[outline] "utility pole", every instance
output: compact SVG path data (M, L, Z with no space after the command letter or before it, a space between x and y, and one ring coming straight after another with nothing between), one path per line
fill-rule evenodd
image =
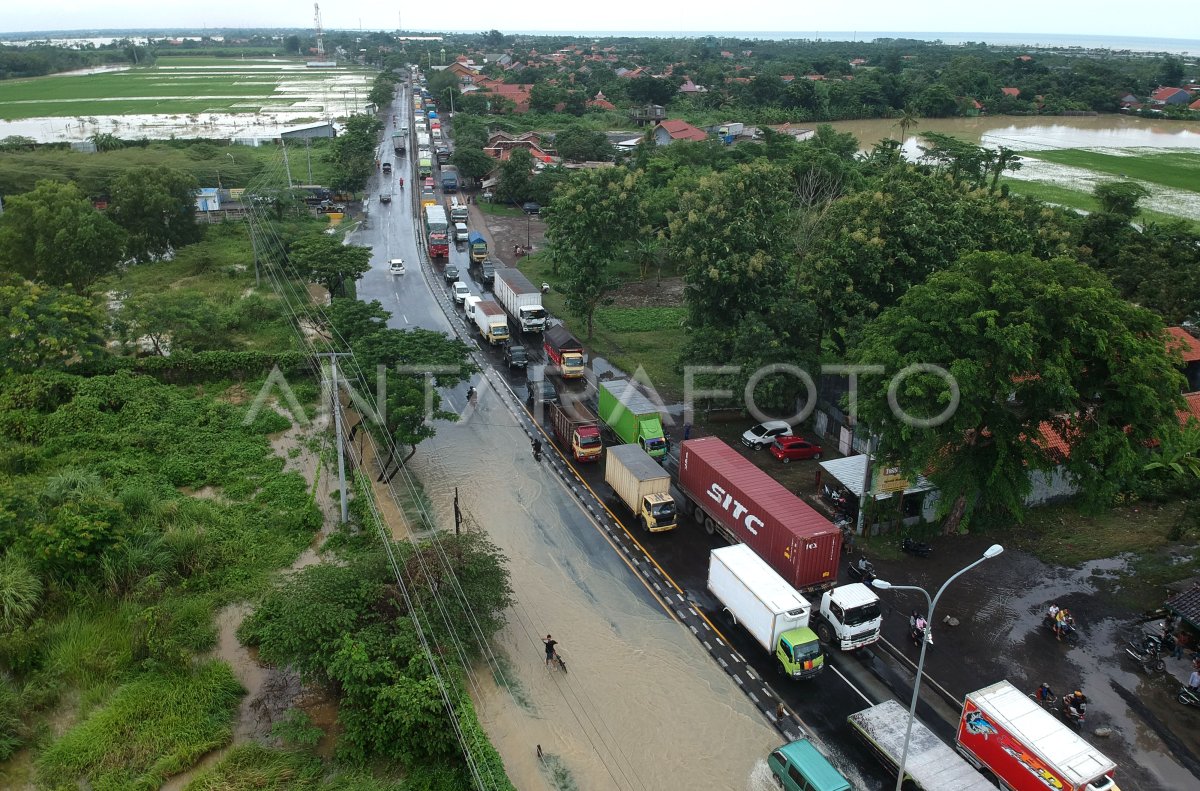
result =
M286 140L281 137L281 145L288 181L288 188L292 190L294 186L292 179L286 146Z
M344 453L345 455L340 397L338 386L338 373L337 358L343 356L351 356L347 353L339 353L331 352L318 355L330 357L332 407L334 415L336 441L337 445L338 473L340 496L340 520L344 525L348 520L348 498L346 484Z
M455 535L459 535L462 522L462 515L459 502L458 488L455 487L454 501Z
M311 139L306 137L305 140L306 145L308 184L314 184L313 179L311 163Z

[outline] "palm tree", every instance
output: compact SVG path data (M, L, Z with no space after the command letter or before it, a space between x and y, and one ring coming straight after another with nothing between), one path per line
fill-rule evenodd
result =
M921 119L914 106L910 104L905 107L897 120L896 125L900 127L901 133L901 151L907 139L908 130L916 126Z

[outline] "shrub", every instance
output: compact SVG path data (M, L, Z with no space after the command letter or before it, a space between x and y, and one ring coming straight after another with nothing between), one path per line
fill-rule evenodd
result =
M0 633L11 631L26 624L32 617L40 604L43 588L41 580L24 557L10 550L0 557Z

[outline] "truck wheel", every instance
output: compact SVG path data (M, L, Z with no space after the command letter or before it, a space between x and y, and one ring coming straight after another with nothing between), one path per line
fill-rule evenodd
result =
M820 641L827 644L833 642L833 634L828 624L824 623L819 623L816 630Z
M709 535L713 535L716 531L716 525L713 519L706 515L704 518L704 526L705 532Z

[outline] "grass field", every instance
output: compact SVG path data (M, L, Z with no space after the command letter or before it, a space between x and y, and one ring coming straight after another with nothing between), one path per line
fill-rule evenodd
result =
M1001 180L1009 186L1013 193L1031 197L1050 203L1086 212L1095 212L1099 207L1090 191L1075 190L1067 187L1038 182L1009 178ZM1138 219L1144 222L1170 223L1182 220L1188 223L1194 229L1200 233L1200 221L1156 211L1143 209L1139 212Z
M223 58L169 58L153 66L100 74L56 76L0 82L0 120L45 117L76 117L142 114L254 113L260 110L286 111L305 104L320 106L343 100L356 90L361 98L368 92L372 71L355 68L308 70L300 60L276 59L238 60Z
M1120 177L1125 177L1195 192L1200 190L1200 153L1158 151L1127 156L1079 149L1065 149L1022 153L1023 157L1034 158L1064 165L1084 168Z

